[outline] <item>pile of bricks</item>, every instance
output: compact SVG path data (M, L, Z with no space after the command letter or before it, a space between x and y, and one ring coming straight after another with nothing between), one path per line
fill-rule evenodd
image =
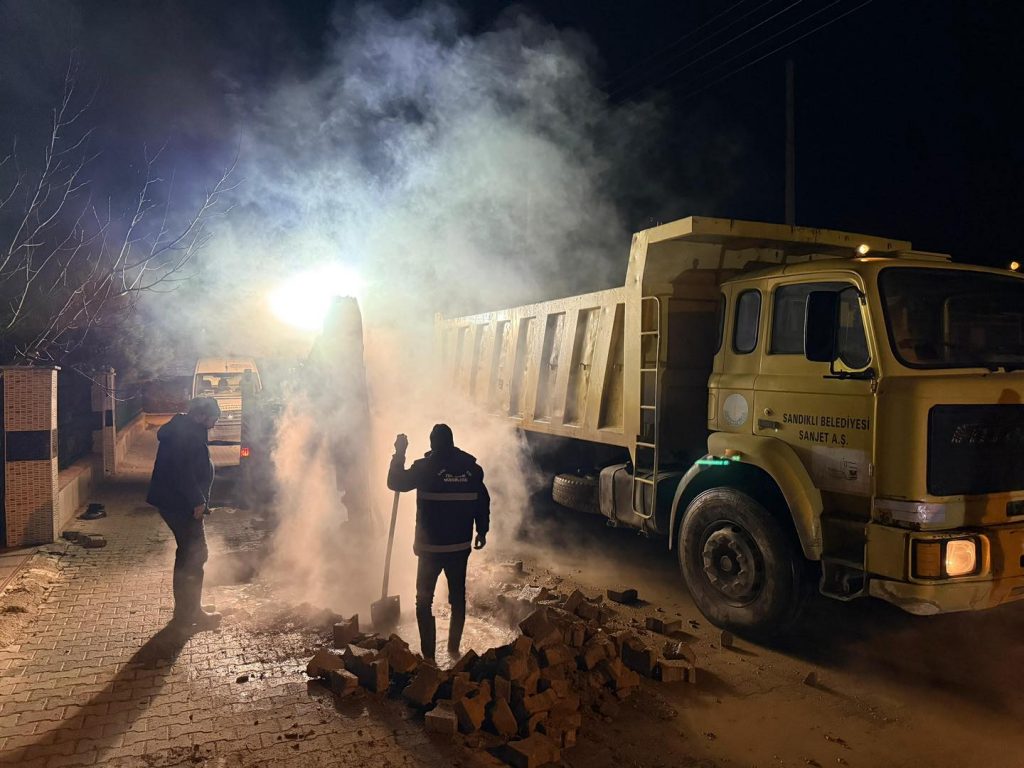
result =
M335 626L335 649L321 649L310 662L306 673L324 680L339 697L361 688L376 693L390 692L424 713L427 729L444 734L463 734L467 745L487 748L516 768L529 768L560 760L562 749L574 746L584 710L606 717L614 716L620 701L629 697L639 687L641 676L662 681L696 681L695 658L687 643L667 641L661 654L630 629L611 630L607 625L615 613L600 601L590 599L578 591L564 599L546 593L542 588L525 587L516 597L505 601L507 609L527 612L518 624L522 634L513 642L478 654L471 650L449 670L441 670L411 651L401 638L359 633L357 616Z

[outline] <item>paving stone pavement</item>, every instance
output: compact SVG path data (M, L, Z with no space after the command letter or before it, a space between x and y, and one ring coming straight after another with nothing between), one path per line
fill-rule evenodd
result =
M144 475L140 473L105 487L98 496L107 506L108 518L75 525L76 529L105 534L108 546L91 550L60 542L51 548L64 550L62 575L21 642L0 650L0 765L30 768L81 765L128 766L399 766L494 765L486 755L475 755L424 732L421 720L399 702L364 695L338 703L327 691L304 677L307 638L287 633L265 635L227 619L222 629L181 638L164 629L172 610L171 575L173 540L155 511L143 505ZM218 525L237 525L237 521L210 521L211 551ZM250 683L235 682L242 674L250 674Z

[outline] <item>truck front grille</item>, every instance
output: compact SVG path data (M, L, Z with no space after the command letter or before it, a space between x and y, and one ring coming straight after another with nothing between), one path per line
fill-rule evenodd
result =
M927 480L928 493L939 496L982 494L1024 490L1024 404L1000 405L936 405L929 411L929 430Z

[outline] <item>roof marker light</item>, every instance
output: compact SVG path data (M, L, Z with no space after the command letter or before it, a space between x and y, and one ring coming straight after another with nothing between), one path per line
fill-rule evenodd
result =
M870 250L870 246L865 243L861 243L857 248L857 253L863 256L867 254Z

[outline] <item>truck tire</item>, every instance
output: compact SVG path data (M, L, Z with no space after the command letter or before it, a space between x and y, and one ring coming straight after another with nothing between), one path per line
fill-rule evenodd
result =
M785 630L796 618L807 592L804 582L805 564L791 534L761 504L739 490L721 487L708 490L697 496L688 507L678 533L678 553L682 575L697 606L709 621L716 625L750 635L766 636Z
M554 477L552 487L552 498L558 504L573 510L595 514L600 514L598 499L598 483L596 478L589 476L580 476L568 474L559 474Z

